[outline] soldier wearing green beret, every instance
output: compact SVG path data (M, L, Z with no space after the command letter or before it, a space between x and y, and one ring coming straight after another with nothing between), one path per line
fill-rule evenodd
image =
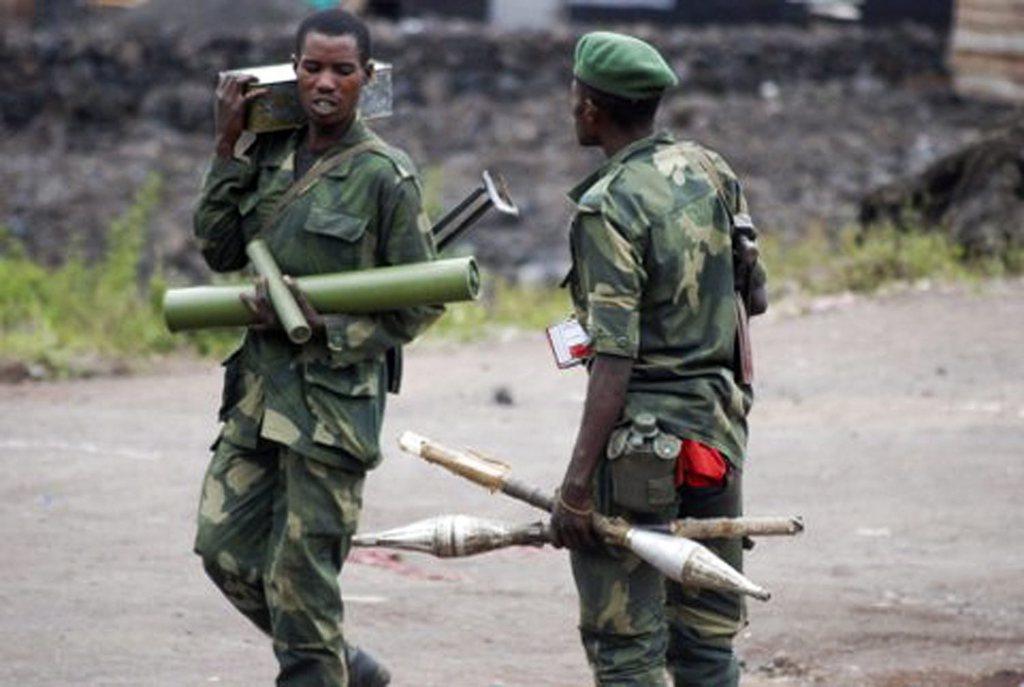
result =
M591 341L590 375L583 417L552 521L557 542L572 549L572 568L580 598L580 633L598 686L664 686L666 668L677 687L736 686L740 676L731 641L746 622L744 605L737 595L707 590L690 590L665 581L650 565L600 546L590 523L593 510L638 522L656 522L678 517L740 516L740 487L752 394L749 350L745 335L747 313L765 310L763 270L756 264L755 233L737 178L720 156L698 145L654 130L654 120L663 93L678 83L674 72L655 48L631 36L602 32L584 35L576 49L571 102L579 144L602 147L608 161L569 193L577 208L570 232L572 267L568 282L576 312ZM735 539L705 542L738 570L742 564L741 543Z
M282 687L380 686L388 683L387 673L345 641L338 577L359 519L365 473L380 462L379 437L387 390L397 387L397 365L386 365L386 355L416 336L441 314L441 307L415 307L371 315L320 315L296 292L315 337L303 346L293 344L281 329L264 295L246 300L261 324L250 328L241 346L227 361L220 419L224 422L203 484L195 549L211 579L237 609L270 637L281 669L276 684ZM219 273L241 269L247 264L246 243L259 234L283 272L294 277L432 260L436 255L421 201L421 186L408 156L380 140L356 113L361 90L372 74L370 35L364 23L342 10L328 10L308 17L298 29L295 59L298 94L308 122L300 129L259 135L245 151L238 151L247 102L262 93L237 77L225 77L218 88L216 151L195 215L195 234L208 265Z

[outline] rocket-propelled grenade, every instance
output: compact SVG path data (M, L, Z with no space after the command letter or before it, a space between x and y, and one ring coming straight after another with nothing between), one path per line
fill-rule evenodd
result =
M593 526L607 540L629 550L664 574L668 578L685 586L715 589L749 595L761 600L768 600L771 596L765 589L755 584L697 542L663 533L646 531L595 513ZM554 510L554 499L539 489L513 479L508 465L478 454L454 450L411 432L404 432L398 442L404 451L411 453L493 491L499 491L548 512Z
M499 491L513 498L550 513L554 508L554 499L548 494L530 485L511 477L511 466L473 451L459 451L430 440L415 433L406 431L399 438L400 447L405 451L446 469L494 492Z
M381 532L361 534L353 537L353 545L361 547L380 547L425 553L440 558L453 558L466 557L516 546L529 546L538 547L553 543L549 525L542 521L516 525L479 517L461 515L441 515ZM647 526L631 528L643 532L666 533L670 531L676 537L689 539L702 538L743 537L754 533L779 535L783 526L791 530L800 521L796 518L723 518L709 520L714 526L710 528L692 527L699 537L683 535L691 520L681 520L654 528ZM628 525L623 521L611 518L606 525L613 529L620 525Z
M623 521L597 517L595 527L606 539L626 548L670 579L688 587L711 589L747 595L762 601L768 601L772 596L766 589L754 583L704 546L690 539L664 534L626 525Z
M480 273L473 258L453 258L381 267L356 271L298 277L295 282L314 308L321 314L365 314L423 305L431 305L477 299L480 289ZM171 289L166 292L163 303L163 314L169 330L173 332L216 327L248 326L255 323L253 315L238 297L243 294L254 295L253 285L224 285Z
M404 432L398 440L403 450L448 470L492 491L499 491L547 512L553 511L554 501L550 495L512 477L511 466L472 450L460 451L443 445L411 432ZM678 519L662 525L643 525L642 529L692 539L741 538L751 536L792 536L804 531L803 519L798 516L779 517L699 518Z
M495 551L514 546L540 546L551 543L551 533L547 524L539 521L523 525L514 525L467 515L442 515L378 533L356 535L351 542L358 547L379 547L424 553L440 558L462 558ZM740 590L757 598L766 598L764 591L730 568L723 567L719 560L704 554L707 550L691 541L677 536L671 546L666 545L663 535L640 528L630 528L622 520L607 520L605 526L613 538L630 540L623 545L635 551L667 576L674 579L681 577L700 581L700 586L731 591Z
M282 274L268 247L262 239L257 238L250 241L246 246L246 253L257 273L266 280L269 299L277 317L290 340L296 344L304 344L311 338L312 330L294 296L284 281Z
M541 521L518 526L512 526L501 522L465 515L443 515L381 532L357 535L351 540L355 547L381 547L426 553L441 558L466 557L514 546L541 546L551 540L547 526Z

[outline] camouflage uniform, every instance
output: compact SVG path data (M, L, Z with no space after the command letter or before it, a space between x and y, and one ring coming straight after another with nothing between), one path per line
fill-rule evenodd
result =
M378 442L387 389L392 385L384 355L414 337L440 315L441 307L416 307L369 316L328 316L326 338L296 347L280 332L249 331L239 349L225 361L225 380L220 419L224 422L203 487L195 548L211 578L238 609L272 637L280 665L279 686L337 686L347 684L338 576L359 518L364 474L381 460ZM384 144L358 119L332 153L361 145L361 151L324 174L281 212L275 212L278 201L295 180L295 158L304 131L261 135L242 159L213 161L195 217L195 233L207 263L216 271L238 270L246 265L245 242L260 232L285 275L301 276L431 260L435 254L413 166L404 154Z
M748 212L736 177L720 157L692 143L676 142L668 133L659 133L627 146L569 194L578 207L571 229L572 270L569 281L577 316L590 335L595 353L632 358L634 362L622 421L624 425L645 411L655 416L662 431L718 449L731 463L725 488L679 487L675 505L655 516L626 511L613 501L608 460L601 461L595 477L595 506L601 513L626 515L635 521L740 515L740 476L747 436L746 416L752 404L752 389L739 383L733 369L737 325L729 218ZM739 669L731 647L732 638L745 623L745 608L737 595L708 591L695 592L665 581L655 570L634 557L601 551L572 553L573 570L580 596L582 639L599 686L663 685L666 664L677 686L737 685ZM742 562L741 544L736 540L707 542L710 548L738 569Z

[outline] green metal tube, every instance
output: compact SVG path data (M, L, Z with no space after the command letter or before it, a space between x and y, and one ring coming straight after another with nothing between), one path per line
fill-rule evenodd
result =
M366 314L408 307L473 300L479 295L480 285L479 271L473 258L465 257L340 273L302 277L295 281L320 314ZM238 298L242 293L255 294L253 285L233 285L229 286L206 286L168 290L164 296L163 309L166 324L171 332L218 327L246 326L254 323L253 315Z
M267 246L262 239L254 239L246 245L246 252L257 273L266 280L269 299L280 322L292 343L303 344L311 338L312 330L288 286L284 283L282 274Z

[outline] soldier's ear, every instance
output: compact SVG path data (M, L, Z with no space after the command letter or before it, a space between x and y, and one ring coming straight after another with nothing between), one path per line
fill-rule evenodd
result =
M291 60L293 68L297 75L299 65L299 58L294 52L291 56Z
M363 66L363 70L364 74L362 82L364 86L371 81L375 72L375 65L372 60L368 60Z

